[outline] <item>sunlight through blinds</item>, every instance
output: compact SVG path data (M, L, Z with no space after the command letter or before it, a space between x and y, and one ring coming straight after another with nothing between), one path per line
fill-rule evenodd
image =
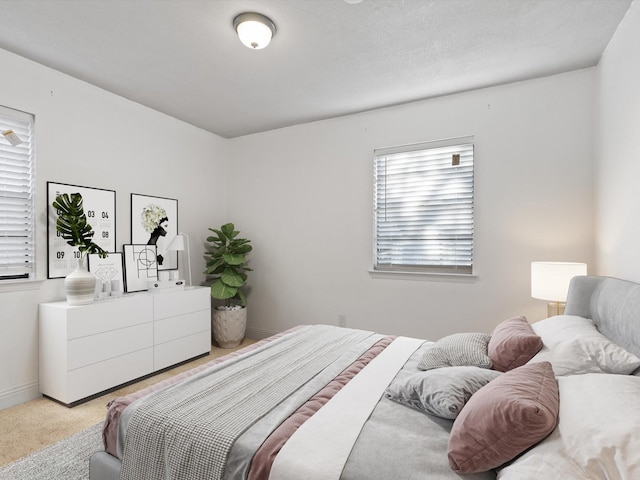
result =
M374 180L375 270L388 271L421 271L435 273L471 274L473 265L474 199L474 151L473 136L442 141L375 150L374 157Z
M0 106L0 168L0 280L33 278L34 272L34 191L34 164L33 129L34 117L29 114Z

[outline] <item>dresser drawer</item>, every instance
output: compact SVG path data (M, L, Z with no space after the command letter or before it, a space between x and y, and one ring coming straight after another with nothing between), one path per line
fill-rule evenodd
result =
M193 312L206 310L210 312L210 304L211 300L209 288L186 288L181 291L168 292L152 295L154 304L154 319L158 320Z
M66 403L71 403L84 398L109 389L153 372L153 348L142 350L70 371L67 378L67 399L62 401Z
M159 370L194 357L209 352L211 348L211 341L210 330L198 333L155 346L154 351L154 369Z
M71 370L147 348L153 347L153 326L152 322L111 331L91 336L74 339L68 342L68 369Z
M72 339L87 336L153 321L152 312L152 294L135 294L129 296L96 302L88 306L66 307L67 338Z
M210 329L210 310L202 311L189 313L182 316L162 319L154 322L154 340L155 344L165 343L179 338Z

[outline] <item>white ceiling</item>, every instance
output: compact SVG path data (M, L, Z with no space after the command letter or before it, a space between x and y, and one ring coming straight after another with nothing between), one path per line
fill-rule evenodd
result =
M227 138L462 91L553 74L596 65L632 0L363 0L356 4L342 0L0 0L0 47ZM232 19L243 11L255 11L271 17L278 29L270 45L264 50L252 51L241 44L232 27Z

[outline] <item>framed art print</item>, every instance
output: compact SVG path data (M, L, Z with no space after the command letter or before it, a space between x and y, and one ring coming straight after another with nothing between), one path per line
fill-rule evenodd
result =
M110 293L115 292L124 292L124 285L123 262L122 253L118 252L109 253L106 258L102 258L97 254L88 254L88 269L101 283L101 291L106 291Z
M107 252L115 252L116 222L116 191L52 182L47 182L47 242L48 264L48 278L64 278L76 267L80 253L77 247L68 245L56 229L58 214L52 205L58 195L77 193L82 195L83 210L88 224L92 227L94 234L91 240Z
M174 270L178 268L178 251L166 251L167 246L178 233L178 201L173 199L135 194L131 194L131 244L140 244L155 245L157 249L157 264L158 270Z
M125 292L134 292L148 290L147 282L150 280L157 280L158 276L158 266L156 256L156 245L134 244L123 245L123 251L125 271Z

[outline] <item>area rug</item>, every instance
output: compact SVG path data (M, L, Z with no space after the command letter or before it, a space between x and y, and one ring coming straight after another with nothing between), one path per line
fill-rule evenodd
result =
M96 452L103 449L101 434L103 424L101 422L97 424L58 442L19 459L5 466L0 469L0 480L89 480L89 459Z

